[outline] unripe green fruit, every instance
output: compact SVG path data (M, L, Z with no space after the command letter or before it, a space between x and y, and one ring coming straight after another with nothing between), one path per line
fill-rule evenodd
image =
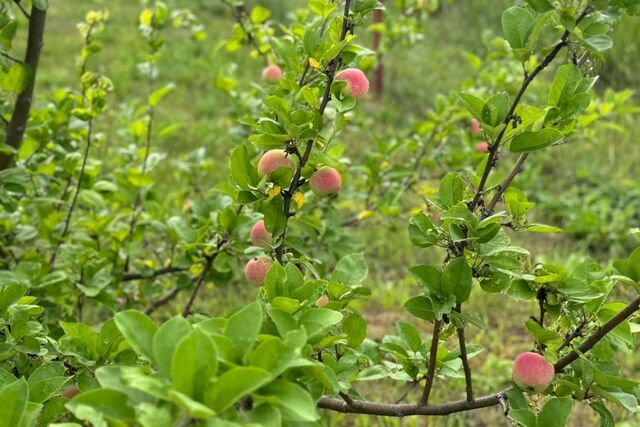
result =
M257 169L260 176L270 175L274 171L279 168L293 168L294 163L290 156L283 150L279 149L274 149L268 151L263 154L258 163Z
M271 234L267 231L265 225L264 220L260 220L253 226L251 230L250 237L252 243L257 246L267 247L271 244L272 238Z
M262 70L262 78L269 83L277 83L280 81L282 74L282 69L277 65L273 64L266 67Z
M263 285L265 277L268 271L272 264L271 258L263 257L258 257L250 260L246 265L244 272L247 279L250 282L257 285Z
M329 167L322 167L313 174L309 180L312 191L319 196L326 196L336 194L339 192L341 185L341 178L340 174L336 169Z
M355 98L360 98L366 95L369 89L369 82L365 74L360 69L354 68L347 68L336 74L335 79L337 81L345 81L347 85L346 88L346 94Z
M554 366L538 353L530 352L524 352L517 356L514 362L512 373L514 382L521 388L526 389L532 389L537 392L542 392L550 385L553 380L555 372Z

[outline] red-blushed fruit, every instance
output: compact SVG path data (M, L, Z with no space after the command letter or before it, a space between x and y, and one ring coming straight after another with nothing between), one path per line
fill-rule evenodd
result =
M317 307L323 307L329 304L329 300L328 296L324 295L322 295L315 303Z
M520 388L527 389L532 389L537 392L542 392L550 385L553 380L555 372L554 366L538 353L530 352L524 352L517 356L513 364L512 375L514 381Z
M335 75L335 80L340 81L346 81L347 85L346 90L346 94L355 98L360 98L367 94L369 89L369 82L365 74L360 69L354 68L346 68Z
M61 393L62 397L66 398L67 399L72 399L77 395L81 392L80 391L78 387L73 387L66 390Z
M480 123L476 118L472 118L470 122L471 126L471 133L474 135L479 135L481 132L481 128Z
M253 244L257 246L267 247L271 244L272 236L267 230L265 226L264 220L260 220L252 227L250 235L250 239Z
M481 141L476 144L476 151L479 152L488 152L489 150L489 144L485 141Z
M265 277L268 271L272 264L271 258L263 257L258 257L250 260L246 265L244 272L245 272L245 276L249 282L258 285L263 285Z
M262 78L269 83L277 83L280 81L282 74L282 69L277 65L273 64L269 65L262 70Z
M312 191L319 196L326 196L336 194L339 192L341 185L341 178L340 174L336 169L329 167L322 167L313 174L309 180Z
M290 157L284 150L278 149L274 149L268 151L263 154L258 163L257 169L260 176L270 175L274 171L279 168L293 168L294 164L293 160Z

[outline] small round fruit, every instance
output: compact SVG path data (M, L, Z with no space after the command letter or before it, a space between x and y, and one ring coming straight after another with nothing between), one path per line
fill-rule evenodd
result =
M355 98L360 98L366 95L369 89L369 82L365 74L360 69L354 68L346 68L335 75L335 80L340 81L346 81L346 94Z
M481 132L481 127L480 123L476 118L472 118L470 122L471 128L471 133L474 135L479 135Z
M257 246L267 247L271 244L272 238L271 234L267 230L265 226L264 220L260 220L252 227L250 235L250 239L253 244Z
M66 398L67 399L72 399L80 393L80 391L78 387L73 387L65 390L61 393L62 397Z
M317 307L323 307L329 304L330 301L329 300L328 296L324 295L320 296L322 297L319 297L315 304L316 304Z
M263 154L258 163L257 169L260 176L270 175L274 171L279 168L293 168L294 163L290 156L282 149L272 149Z
M268 271L272 264L271 258L263 257L258 257L250 260L246 265L244 272L247 279L250 282L257 285L263 285L265 277Z
M485 141L481 141L476 144L476 151L484 153L489 151L489 144Z
M517 356L514 362L512 373L513 380L520 388L527 389L532 389L537 392L542 392L550 385L553 380L555 372L554 366L538 353L530 352L524 352Z
M282 76L282 69L277 65L273 64L269 65L262 70L262 77L266 82L270 83L274 83L274 84L279 82Z
M337 194L339 192L341 185L341 178L340 174L336 169L329 167L322 167L313 174L309 180L312 191L319 196L325 196Z

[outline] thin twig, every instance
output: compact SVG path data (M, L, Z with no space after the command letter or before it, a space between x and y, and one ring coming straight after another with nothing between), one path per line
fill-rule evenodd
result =
M63 230L55 246L49 262L49 271L52 271L55 265L58 250L62 242L68 233L72 217L81 189L81 185L84 178L87 163L92 141L93 119L89 119L88 124L86 143L80 174L78 178L72 202L67 213Z
M145 279L152 279L164 275L183 272L189 269L184 267L171 266L167 266L153 271L149 273L130 273L124 274L121 280L123 282Z
M155 311L159 308L165 305L173 299L180 291L183 287L176 286L163 296L157 300L153 301L144 309L144 313L148 315L152 314Z
M522 170L523 165L530 153L523 153L518 159L516 163L508 175L498 186L492 199L485 209L483 213L483 218L490 216L493 212L497 204L514 179Z
M219 239L215 249L212 253L204 256L204 265L203 269L196 279L194 288L182 312L183 317L188 317L191 313L191 308L194 303L198 293L205 282L208 274L215 260L223 248L229 241L225 239Z
M434 380L437 361L437 352L439 344L439 336L443 321L438 319L434 324L434 328L432 336L431 348L430 349L427 373L425 379L425 386L418 405L423 406L427 405Z
M510 123L514 118L515 111L529 86L538 75L545 69L546 69L564 47L567 46L569 37L573 33L567 28L562 36L560 41L535 69L531 74L526 74L521 86L506 115L503 121L503 126L494 143L490 144L488 159L484 169L477 189L473 199L469 206L469 210L473 212L480 204L489 175L496 163L499 150L502 142ZM579 16L576 21L577 26L588 14L591 8L587 7Z
M29 20L31 20L31 16L22 5L20 2L20 0L14 0L14 2L25 17ZM32 10L35 9L40 10L34 7Z
M471 372L468 359L468 355L466 345L465 332L465 328L464 323L461 327L457 328L457 333L459 342L460 352L460 356L463 366L464 373L465 377L465 381L466 397L467 401L473 401L473 390ZM460 303L458 303L455 309L458 313L462 312Z

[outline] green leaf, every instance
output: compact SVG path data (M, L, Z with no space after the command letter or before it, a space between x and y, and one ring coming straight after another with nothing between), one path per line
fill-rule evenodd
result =
M32 0L32 2L33 6L40 10L44 11L48 9L48 0Z
M282 380L278 380L260 390L258 399L272 404L280 409L284 420L295 422L310 422L318 420L320 418L316 410L315 402L307 391L301 387L293 383Z
M152 320L142 312L134 310L127 310L117 313L114 317L115 323L122 334L127 340L131 346L139 355L147 356L150 360L154 360L153 355L153 338L158 328Z
M161 88L157 89L149 95L148 100L148 104L153 107L157 105L166 95L172 92L175 88L175 84L169 83Z
M20 379L5 386L0 389L0 427L15 427L19 425L25 411L29 397L29 390L27 382L24 378Z
M534 336L537 342L541 344L560 344L562 341L562 337L556 332L546 329L539 325L536 321L530 319L525 322L527 328Z
M444 296L446 292L444 285L443 276L439 269L430 265L422 265L418 266L410 267L409 271L415 279L431 293L440 296Z
M252 23L256 24L260 24L264 22L271 16L271 12L267 9L265 7L259 6L255 6L251 11L251 13L250 18Z
M206 401L208 406L219 412L225 411L241 398L246 395L258 389L269 382L272 378L271 374L267 371L256 367L237 367L226 372L208 386Z
M164 376L170 376L173 356L178 343L190 333L192 328L188 321L181 316L176 316L167 321L159 327L153 338L152 345L154 358L157 362L160 374Z
M537 12L545 12L554 9L553 5L550 4L548 0L527 0L527 2L531 8Z
M412 244L418 247L425 248L430 247L438 243L439 239L439 235L437 229L427 214L422 212L410 219L409 224L409 236Z
M169 390L168 397L179 407L187 412L188 416L200 419L207 419L215 416L217 414L212 409L182 393L174 390Z
M422 349L422 340L418 331L415 327L409 324L404 322L398 321L396 324L396 329L399 335L407 344L412 351L417 352Z
M611 37L605 34L597 34L599 35L588 36L584 41L587 46L592 50L599 53L611 49L613 46L613 41Z
M119 391L103 388L101 389L94 389L80 394L68 403L67 406L71 412L79 418L84 419L82 416L83 412L83 408L88 406L103 415L118 420L128 422L132 422L134 418L134 410L128 404L128 399L127 395Z
M510 100L509 96L505 91L489 98L483 108L481 118L482 122L494 127L498 126L504 122L510 107Z
M231 339L242 354L246 354L253 346L261 329L263 320L262 311L262 307L260 301L255 301L233 314L228 320L225 327L224 335Z
M30 85L33 77L31 69L25 63L13 63L2 76L1 83L2 88L7 91L16 95L20 94Z
M173 381L173 385L176 390L196 400L202 400L206 386L217 371L218 365L218 358L217 349L212 338L199 328L196 328L178 344L173 355L171 367L171 376Z
M246 147L243 144L232 151L230 159L230 171L233 181L240 187L245 190L255 186L259 181L257 172L250 161L248 152Z
M363 342L366 337L367 329L367 324L365 320L361 315L356 312L354 312L345 319L343 323L343 332L347 334L347 338L349 347L353 348L357 348Z
M526 427L537 427L535 414L529 409L517 409L509 411L508 416L509 419L517 423L518 425Z
M431 300L424 296L418 296L412 298L405 302L403 306L408 312L415 316L424 320L433 321L437 320L437 316L433 308L433 305Z
M304 326L310 339L323 334L325 330L332 326L337 324L342 320L343 316L340 312L324 308L315 308L307 311L302 314L299 320L299 324Z
M462 180L458 174L454 173L448 173L440 182L438 197L445 208L450 208L462 200L464 192L464 188Z
M555 106L559 106L564 103L575 94L576 90L582 79L582 75L579 69L572 64L566 64L559 67L555 75L549 95L548 100L549 105Z
M485 104L485 101L473 95L465 93L459 92L455 94L463 101L469 112L473 115L473 116L479 120L481 120Z
M340 283L346 284L351 286L355 286L361 283L368 275L368 267L362 253L357 253L348 255L340 259L337 264L334 271L331 276L331 280Z
M504 11L502 17L502 27L505 37L513 49L520 49L525 47L529 36L535 23L535 19L528 10L518 6L513 6Z
M539 131L526 131L515 136L511 142L509 150L514 153L529 152L539 150L551 145L561 142L564 138L564 134L556 129L550 128L546 128Z
M472 286L472 271L464 256L456 258L449 262L445 275L445 285L447 292L451 293L456 296L456 301L459 303L463 303L469 298Z
M589 404L593 410L597 412L600 416L600 427L615 427L615 421L611 413L603 403L599 402L593 402Z
M538 417L537 424L538 426L551 427L564 427L572 408L573 401L571 397L567 396L568 397L554 398L550 399L544 406Z

